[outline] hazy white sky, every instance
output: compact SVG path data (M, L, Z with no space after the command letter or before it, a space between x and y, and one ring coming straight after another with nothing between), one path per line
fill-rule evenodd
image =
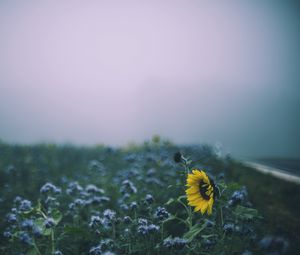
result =
M47 141L56 142L123 144L129 141L142 141L156 133L180 143L222 142L227 149L237 155L300 155L300 123L299 119L300 95L299 8L290 1L221 1L177 0L163 1L31 1L1 0L0 8L0 138L12 142L32 142Z

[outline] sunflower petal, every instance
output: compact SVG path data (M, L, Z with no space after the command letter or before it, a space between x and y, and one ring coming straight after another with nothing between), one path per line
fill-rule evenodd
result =
M201 206L201 213L204 214L207 209L208 205L207 201L206 203L203 204L203 206Z

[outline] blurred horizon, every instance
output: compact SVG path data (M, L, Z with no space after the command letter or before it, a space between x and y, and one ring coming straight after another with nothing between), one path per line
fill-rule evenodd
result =
M104 144L118 146L132 142L141 143L155 134L179 144L196 144L201 143L222 144L224 152L237 156L265 157L269 156L300 158L300 121L299 117L300 101L300 26L299 4L295 1L223 1L137 1L48 1L38 2L32 1L2 0L0 6L0 139L12 143L30 143L47 142L60 144L69 143L80 145Z

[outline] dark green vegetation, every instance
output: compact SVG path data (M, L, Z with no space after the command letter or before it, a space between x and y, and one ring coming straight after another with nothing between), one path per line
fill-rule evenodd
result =
M261 231L285 236L290 240L290 245L289 254L297 254L300 249L300 185L284 181L269 175L258 172L237 162L232 161L231 166L227 172L227 178L234 180L243 185L246 185L249 191L249 198L253 203L255 208L263 215L264 219L261 227Z
M94 147L82 147L47 145L23 146L0 143L0 219L0 254L38 254L31 240L34 240L42 254L50 254L60 249L64 254L103 254L108 251L120 254L240 254L249 249L254 254L269 254L275 250L283 254L289 240L289 248L287 254L296 254L299 249L299 207L300 187L257 172L229 158L218 158L211 147L205 146L190 146L180 147L156 139L141 146L130 146L120 149L102 146ZM174 162L173 156L178 150L192 160L192 167L201 168L213 176L220 189L226 188L220 199L216 201L212 215L190 214L184 209L185 172L182 165ZM30 227L14 222L10 214L17 214L18 221L31 220L41 231L40 235L27 240L24 233L31 233ZM15 213L11 208L23 208L22 199L32 200L32 208ZM266 235L273 235L271 239L260 240ZM47 181L53 184L44 187L41 193L41 188ZM22 196L20 201L15 200L15 196Z

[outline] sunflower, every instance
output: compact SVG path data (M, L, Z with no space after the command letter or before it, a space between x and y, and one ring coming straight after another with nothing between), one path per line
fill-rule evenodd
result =
M215 194L215 187L214 183L207 175L204 171L196 169L194 169L187 177L187 182L186 186L187 186L186 192L188 203L191 206L195 207L194 210L195 212L199 211L203 214L207 211L208 215L212 213L212 207L214 202Z

